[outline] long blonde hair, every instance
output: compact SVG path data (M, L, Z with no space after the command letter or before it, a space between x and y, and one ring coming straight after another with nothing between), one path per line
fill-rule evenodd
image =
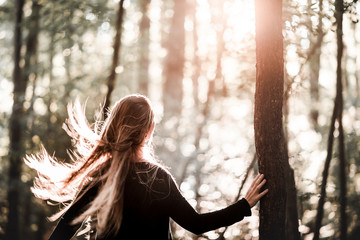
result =
M69 118L63 127L73 140L76 148L69 154L73 163L60 163L42 148L41 154L26 156L25 161L27 165L38 171L38 176L34 181L33 193L38 198L68 205L49 219L57 220L74 202L79 200L86 192L95 185L99 186L98 194L88 205L85 211L75 218L72 223L76 224L82 222L90 216L96 218L96 225L97 233L102 235L115 234L119 231L122 220L123 205L125 180L130 168L130 163L136 161L145 161L139 157L139 152L144 150L144 140L151 130L154 123L154 114L150 102L145 96L135 94L127 96L118 101L112 108L103 124L96 124L92 127L88 122L85 116L85 110L77 100L74 105L69 104L68 109Z

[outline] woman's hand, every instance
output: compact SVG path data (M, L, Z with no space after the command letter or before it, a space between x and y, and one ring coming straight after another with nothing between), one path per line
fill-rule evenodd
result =
M259 174L253 181L249 189L246 194L245 198L249 204L251 209L268 191L268 189L264 190L265 191L260 192L261 188L263 187L266 182L266 179L264 179L264 174Z

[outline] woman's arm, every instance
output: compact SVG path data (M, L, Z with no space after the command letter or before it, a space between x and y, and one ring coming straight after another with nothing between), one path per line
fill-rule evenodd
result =
M169 197L169 205L170 217L181 226L190 231L196 234L200 234L212 230L225 226L231 225L241 220L246 216L251 216L251 209L261 197L267 193L267 190L260 192L261 187L265 184L265 180L263 180L263 175L258 175L255 179L246 195L246 197L231 205L223 209L209 213L201 214L197 213L182 195L173 180L171 178L171 193Z

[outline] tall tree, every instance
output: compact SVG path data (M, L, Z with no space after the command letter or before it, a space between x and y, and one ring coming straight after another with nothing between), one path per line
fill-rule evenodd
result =
M203 112L200 108L199 93L199 84L198 80L200 75L201 67L202 62L199 56L198 49L198 22L196 17L197 3L195 0L189 8L191 11L191 16L193 23L193 30L192 34L193 40L193 50L192 67L193 65L192 81L193 89L192 94L194 102L194 117L204 113L206 108L204 107ZM189 157L184 162L183 169L179 178L179 183L182 183L186 177L186 172L187 174L188 167L192 161L197 157L194 156L198 153L200 141L203 133L203 128L207 120L204 118L208 118L208 115L203 115L202 121L196 121L197 125L196 125L194 145L196 149L195 153ZM208 106L208 98L204 106ZM200 164L196 163L198 167L198 165Z
M343 0L335 0L335 16L337 27L336 33L337 39L337 89L336 96L338 96L338 101L339 106L337 116L339 132L338 150L339 156L339 163L340 195L339 197L340 201L340 240L347 240L347 222L346 209L347 201L346 178L346 169L345 148L344 131L342 122L343 104L343 98L342 67L342 59L344 46L343 41L343 24L344 4Z
M116 73L116 69L119 63L120 51L121 46L122 26L124 10L124 5L123 7L124 0L120 0L118 6L118 10L116 20L115 28L116 32L114 39L113 48L113 54L112 63L109 76L108 75L107 82L107 86L108 88L105 100L104 107L104 117L105 117L107 109L109 108L111 99L111 95L114 89L115 85Z
M34 103L36 98L35 94L38 66L38 37L40 29L40 12L41 6L38 0L33 0L32 3L31 15L28 21L29 23L29 27L28 34L26 42L26 52L24 58L25 62L22 75L23 81L27 81L31 82L33 90L30 106L27 111L29 113L27 118L28 126L32 125L34 121L34 116L33 111ZM34 133L33 127L29 127L30 129L30 139ZM31 147L34 147L32 140L31 142Z
M31 103L29 108L26 113L27 125L32 125L34 120L33 108L34 104L34 96L37 76L38 48L38 38L40 27L39 28L40 18L40 12L41 6L38 0L32 0L31 14L28 20L28 34L26 42L26 52L24 58L24 65L22 73L22 82L32 82L33 88L33 94ZM27 226L31 225L31 216L33 208L31 207L32 203L31 198L32 198L29 185L27 184L24 190L22 191L23 195L22 197L23 203L19 202L23 210L23 214L20 214L22 218L21 226ZM24 227L21 233L21 237L22 239L30 237L30 228ZM33 128L29 127L29 135L25 137L30 140L34 133ZM34 144L30 141L32 146Z
M324 34L322 17L323 19L323 0L319 0L318 3L319 6L317 32L315 46L313 56L309 56L310 58L310 79L309 77L310 83L310 95L312 104L311 105L311 110L310 116L315 129L318 129L318 122L319 110L318 106L319 102L319 80L320 64L321 48L323 40Z
M314 237L313 240L318 240L319 238L319 231L321 226L321 222L323 217L323 208L326 196L326 189L327 179L329 172L330 163L332 158L333 149L334 135L335 128L336 114L338 110L339 106L338 107L338 102L335 98L335 101L331 120L328 138L327 149L327 155L325 161L324 168L322 174L322 180L320 193L320 197L318 201L317 212L315 223Z
M26 51L24 59L24 65L22 74L22 78L23 78L22 82L27 82L30 76L33 83L36 79L37 69L36 70L37 64L37 58L38 40L38 36L40 28L39 29L40 15L40 11L41 5L40 5L38 0L32 0L31 14L28 21L27 20L29 27L28 25L29 30L26 42Z
M141 0L140 2L140 6L142 14L142 18L140 23L139 50L140 55L139 60L140 69L139 72L139 92L145 95L148 95L149 77L149 53L150 35L149 31L150 27L150 20L148 16L148 11L151 0Z
M297 199L297 191L296 187L294 170L290 165L288 161L286 164L285 173L287 186L286 187L286 196L287 194L286 203L286 231L285 235L287 240L300 240L301 238L299 230L298 202ZM292 85L289 81L285 81L285 89L283 100L283 114L284 136L283 148L284 150L284 158L288 159L289 154L287 145L288 141L288 125L289 105L289 101L290 93L288 84ZM285 72L285 77L289 77L288 76Z
M337 69L336 73L337 77L336 86L336 94L330 128L328 143L327 155L322 176L322 180L320 197L318 202L317 213L314 232L314 240L318 240L324 211L323 209L326 196L326 187L330 164L332 157L333 146L335 126L335 122L338 122L339 137L338 146L339 161L340 165L339 171L340 187L340 239L345 240L347 237L347 226L346 207L347 203L346 192L346 165L344 139L344 133L342 121L343 103L343 98L342 93L343 89L342 84L342 65L343 45L343 41L342 37L343 33L342 26L343 22L344 4L343 0L335 0L335 17L337 26L336 30L337 44Z
M22 28L21 28L23 17L23 12L24 0L17 0L16 5L15 24L13 45L14 47L14 58L13 81L14 86L13 93L13 103L12 112L9 123L10 146L9 147L9 158L10 162L9 167L8 192L8 207L9 205L8 220L6 230L6 238L10 240L19 240L19 214L18 210L19 204L19 192L22 162L23 150L22 141L24 114L23 106L25 95L27 80L22 78L20 63L21 58L22 36Z
M285 159L283 144L282 110L284 86L284 71L283 48L282 25L282 0L255 0L255 7L256 35L256 82L254 119L255 141L256 149L260 173L264 174L267 181L268 194L260 201L260 223L259 231L261 240L270 239L285 239L286 195L285 168L287 159Z
M174 115L179 116L181 112L182 107L183 91L183 86L182 82L183 78L183 71L185 59L184 53L185 49L185 33L184 24L185 20L186 0L174 0L174 13L171 24L170 29L170 33L168 39L166 43L166 47L168 52L165 60L164 67L164 82L163 93L164 115L165 120L170 118L169 117Z
M225 42L223 38L226 26L225 24L224 7L224 2L215 0L210 2L213 6L212 5L212 9L211 21L214 26L216 33L217 42L216 63L216 67L214 79L209 80L209 86L210 90L208 96L217 95L217 88L221 89L221 94L225 97L227 94L227 90L224 77L222 73L222 60L225 48Z
M286 161L285 166L286 190L286 219L285 224L286 228L285 235L285 239L290 240L300 240L301 238L299 230L299 222L297 202L297 191L295 182L294 169L293 170L288 161ZM288 145L287 147L288 139L287 129L284 125L283 150L284 158L287 159L289 155L288 150ZM288 107L288 94L284 94L284 99L283 104L284 102L285 107ZM288 109L284 110L284 115L288 114ZM284 121L283 125L288 124Z

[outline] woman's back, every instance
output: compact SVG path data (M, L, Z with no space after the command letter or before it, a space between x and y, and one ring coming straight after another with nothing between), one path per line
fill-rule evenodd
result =
M142 239L146 238L151 239L169 239L169 211L166 207L166 202L169 201L170 191L170 176L161 168L146 162L136 162L131 165L125 184L124 195L124 209L122 214L122 223L119 232L114 236L103 238L97 235L96 239ZM89 203L97 195L99 186L97 185L90 189L64 214L51 236L50 239L68 239L73 236L77 232L81 225L79 224L72 226L71 221L83 211L84 211ZM121 216L120 212L117 216Z
M121 237L127 237L124 239L143 239L150 236L156 239L168 239L169 229L169 215L172 206L171 199L172 197L176 196L177 188L173 182L170 175L161 168L145 162L136 162L131 168L125 185L124 200L123 222L118 235Z
M169 225L170 217L183 227L188 230L196 234L199 234L210 230L229 225L241 220L246 216L251 215L250 207L247 202L243 199L232 205L219 211L203 214L198 214L184 198L180 192L170 174L162 168L146 162L138 162L132 164L125 183L124 202L124 206L122 224L119 231L115 236L103 238L99 237L95 239L159 239L171 239L171 233L169 229ZM66 239L74 235L79 226L70 226L71 219L78 215L80 210L85 208L88 201L92 199L97 193L96 186L87 192L83 197L70 208L60 221L50 239Z

